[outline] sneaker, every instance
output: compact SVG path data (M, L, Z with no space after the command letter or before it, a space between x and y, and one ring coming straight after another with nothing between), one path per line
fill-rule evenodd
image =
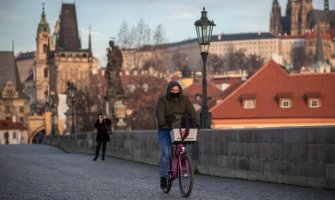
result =
M166 177L161 177L160 180L160 185L161 189L166 189L167 187L167 181Z

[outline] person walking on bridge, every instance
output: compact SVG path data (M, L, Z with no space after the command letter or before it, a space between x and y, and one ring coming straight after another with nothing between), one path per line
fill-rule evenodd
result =
M94 125L94 126L97 130L96 139L97 144L95 154L95 158L94 156L93 161L96 161L98 157L100 151L101 145L102 143L102 160L106 159L105 158L106 147L106 143L110 141L110 136L108 132L108 128L109 130L111 125L111 120L104 115L105 114L100 113L98 116L98 118Z

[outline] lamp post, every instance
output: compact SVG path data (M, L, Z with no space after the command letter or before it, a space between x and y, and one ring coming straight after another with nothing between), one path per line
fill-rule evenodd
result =
M69 83L68 88L68 94L71 100L72 114L72 121L71 134L74 134L75 132L74 114L75 99L77 94L77 89L74 85L74 83Z
M207 12L204 7L202 12L201 13L201 18L194 23L196 30L202 58L203 63L202 76L202 103L200 117L200 124L201 128L210 128L211 126L211 114L208 110L207 93L207 82L206 67L206 63L212 35L213 28L215 25L214 21L209 21L207 17Z
M55 116L54 110L54 106L55 108L54 103L54 94L55 93L51 92L49 101L50 109L52 117L51 120L52 120L51 127L51 135L55 135L54 120L54 114Z

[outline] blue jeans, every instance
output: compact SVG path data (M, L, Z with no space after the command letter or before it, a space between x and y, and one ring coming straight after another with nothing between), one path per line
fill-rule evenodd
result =
M161 151L162 152L160 160L160 177L168 177L169 163L171 155L171 148L172 140L171 142L170 131L172 130L158 130L158 135Z

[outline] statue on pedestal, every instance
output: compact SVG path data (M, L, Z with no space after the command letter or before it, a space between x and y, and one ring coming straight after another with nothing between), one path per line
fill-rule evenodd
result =
M123 63L123 59L121 51L115 44L112 39L109 43L110 48L107 48L107 57L108 61L107 66L105 73L105 77L108 87L107 94L105 98L107 103L106 108L108 109L107 114L109 113L113 114L109 117L112 119L112 128L120 130L126 129L126 124L124 121L125 116L123 116L123 110L125 110L125 106L124 106L122 101L126 98L124 92L120 75L121 69Z
M111 97L117 97L115 98L121 97L124 95L124 91L122 87L122 84L120 76L121 68L123 63L123 59L122 54L119 48L115 45L113 40L112 39L109 43L110 47L108 48L107 49L107 57L108 61L107 66L105 73L105 78L107 82L108 86L108 96Z

